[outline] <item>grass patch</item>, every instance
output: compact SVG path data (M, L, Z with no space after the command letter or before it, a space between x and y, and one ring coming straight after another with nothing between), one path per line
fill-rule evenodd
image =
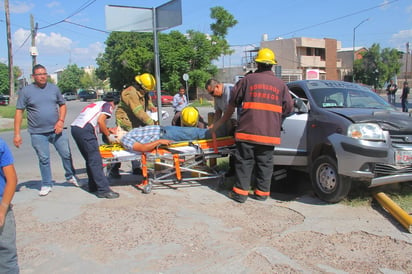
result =
M196 107L209 107L214 105L210 102L211 101L201 99L193 101L190 104L191 106Z
M10 105L6 106L0 106L0 117L3 118L13 119L15 114L16 107L13 105ZM27 128L27 114L25 111L23 114L23 118L21 128L23 129ZM5 131L9 131L13 129L13 125L12 124L10 128L1 128L0 130L1 132Z
M7 118L14 118L16 107L14 106L9 105L7 106L0 106L0 117Z

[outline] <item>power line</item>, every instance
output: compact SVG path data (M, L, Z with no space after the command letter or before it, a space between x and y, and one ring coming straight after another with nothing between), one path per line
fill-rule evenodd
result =
M319 26L325 24L329 23L342 19L358 14L378 8L389 5L395 2L397 2L400 0L392 0L394 1L385 2L382 4L368 8L352 13L342 16L332 19L319 23L302 28L286 33L276 36L278 37L285 36L297 32L311 28Z
M37 29L43 29L59 24L64 22L68 19L76 15L81 12L81 11L85 9L96 1L97 0L89 0L89 2L84 3L78 10L74 12L70 15L63 19L54 23L45 26Z
M110 33L110 32L103 30L102 30L95 28L90 27L76 23L66 20L63 21L66 23L72 24L74 25L85 28L101 32L106 33Z

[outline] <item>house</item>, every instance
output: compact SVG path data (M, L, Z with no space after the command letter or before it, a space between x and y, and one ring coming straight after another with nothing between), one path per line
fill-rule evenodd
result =
M279 71L283 80L287 82L295 80L306 79L318 79L339 80L340 78L339 71L341 67L341 61L337 55L337 51L341 49L341 42L335 39L327 38L318 39L316 38L299 37L286 39L278 38L274 40L263 40L260 44L260 48L270 48L275 52L277 61L278 63L275 69ZM253 69L251 60L245 60L246 71Z

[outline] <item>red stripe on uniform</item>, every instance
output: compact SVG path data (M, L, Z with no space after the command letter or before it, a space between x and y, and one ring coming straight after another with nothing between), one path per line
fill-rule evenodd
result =
M280 113L282 113L282 107L278 105L269 104L265 103L249 102L245 102L244 104L243 102L242 108L247 109L253 109L270 111Z
M277 137L271 137L259 135L250 134L237 132L236 134L235 132L235 138L241 140L248 141L252 141L260 143L264 143L276 145L274 144L280 144L281 140L281 138Z

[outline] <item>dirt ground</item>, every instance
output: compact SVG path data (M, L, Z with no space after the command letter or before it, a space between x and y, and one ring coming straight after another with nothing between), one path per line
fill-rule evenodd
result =
M150 194L143 194L133 186L138 180L138 176L129 174L128 165L123 165L123 179L112 181L112 188L120 193L120 198L115 200L99 199L80 188L65 183L62 174L55 174L56 185L47 197L38 197L39 182L37 173L20 171L21 176L31 176L31 180L21 180L16 194L14 210L17 224L17 241L21 273L412 273L412 236L389 215L377 206L369 206L352 208L341 204L326 204L317 199L311 192L282 194L274 193L269 200L262 202L250 199L244 204L238 204L227 197L227 189L220 187L218 180L186 183L171 187L156 185ZM86 183L84 170L79 173Z

